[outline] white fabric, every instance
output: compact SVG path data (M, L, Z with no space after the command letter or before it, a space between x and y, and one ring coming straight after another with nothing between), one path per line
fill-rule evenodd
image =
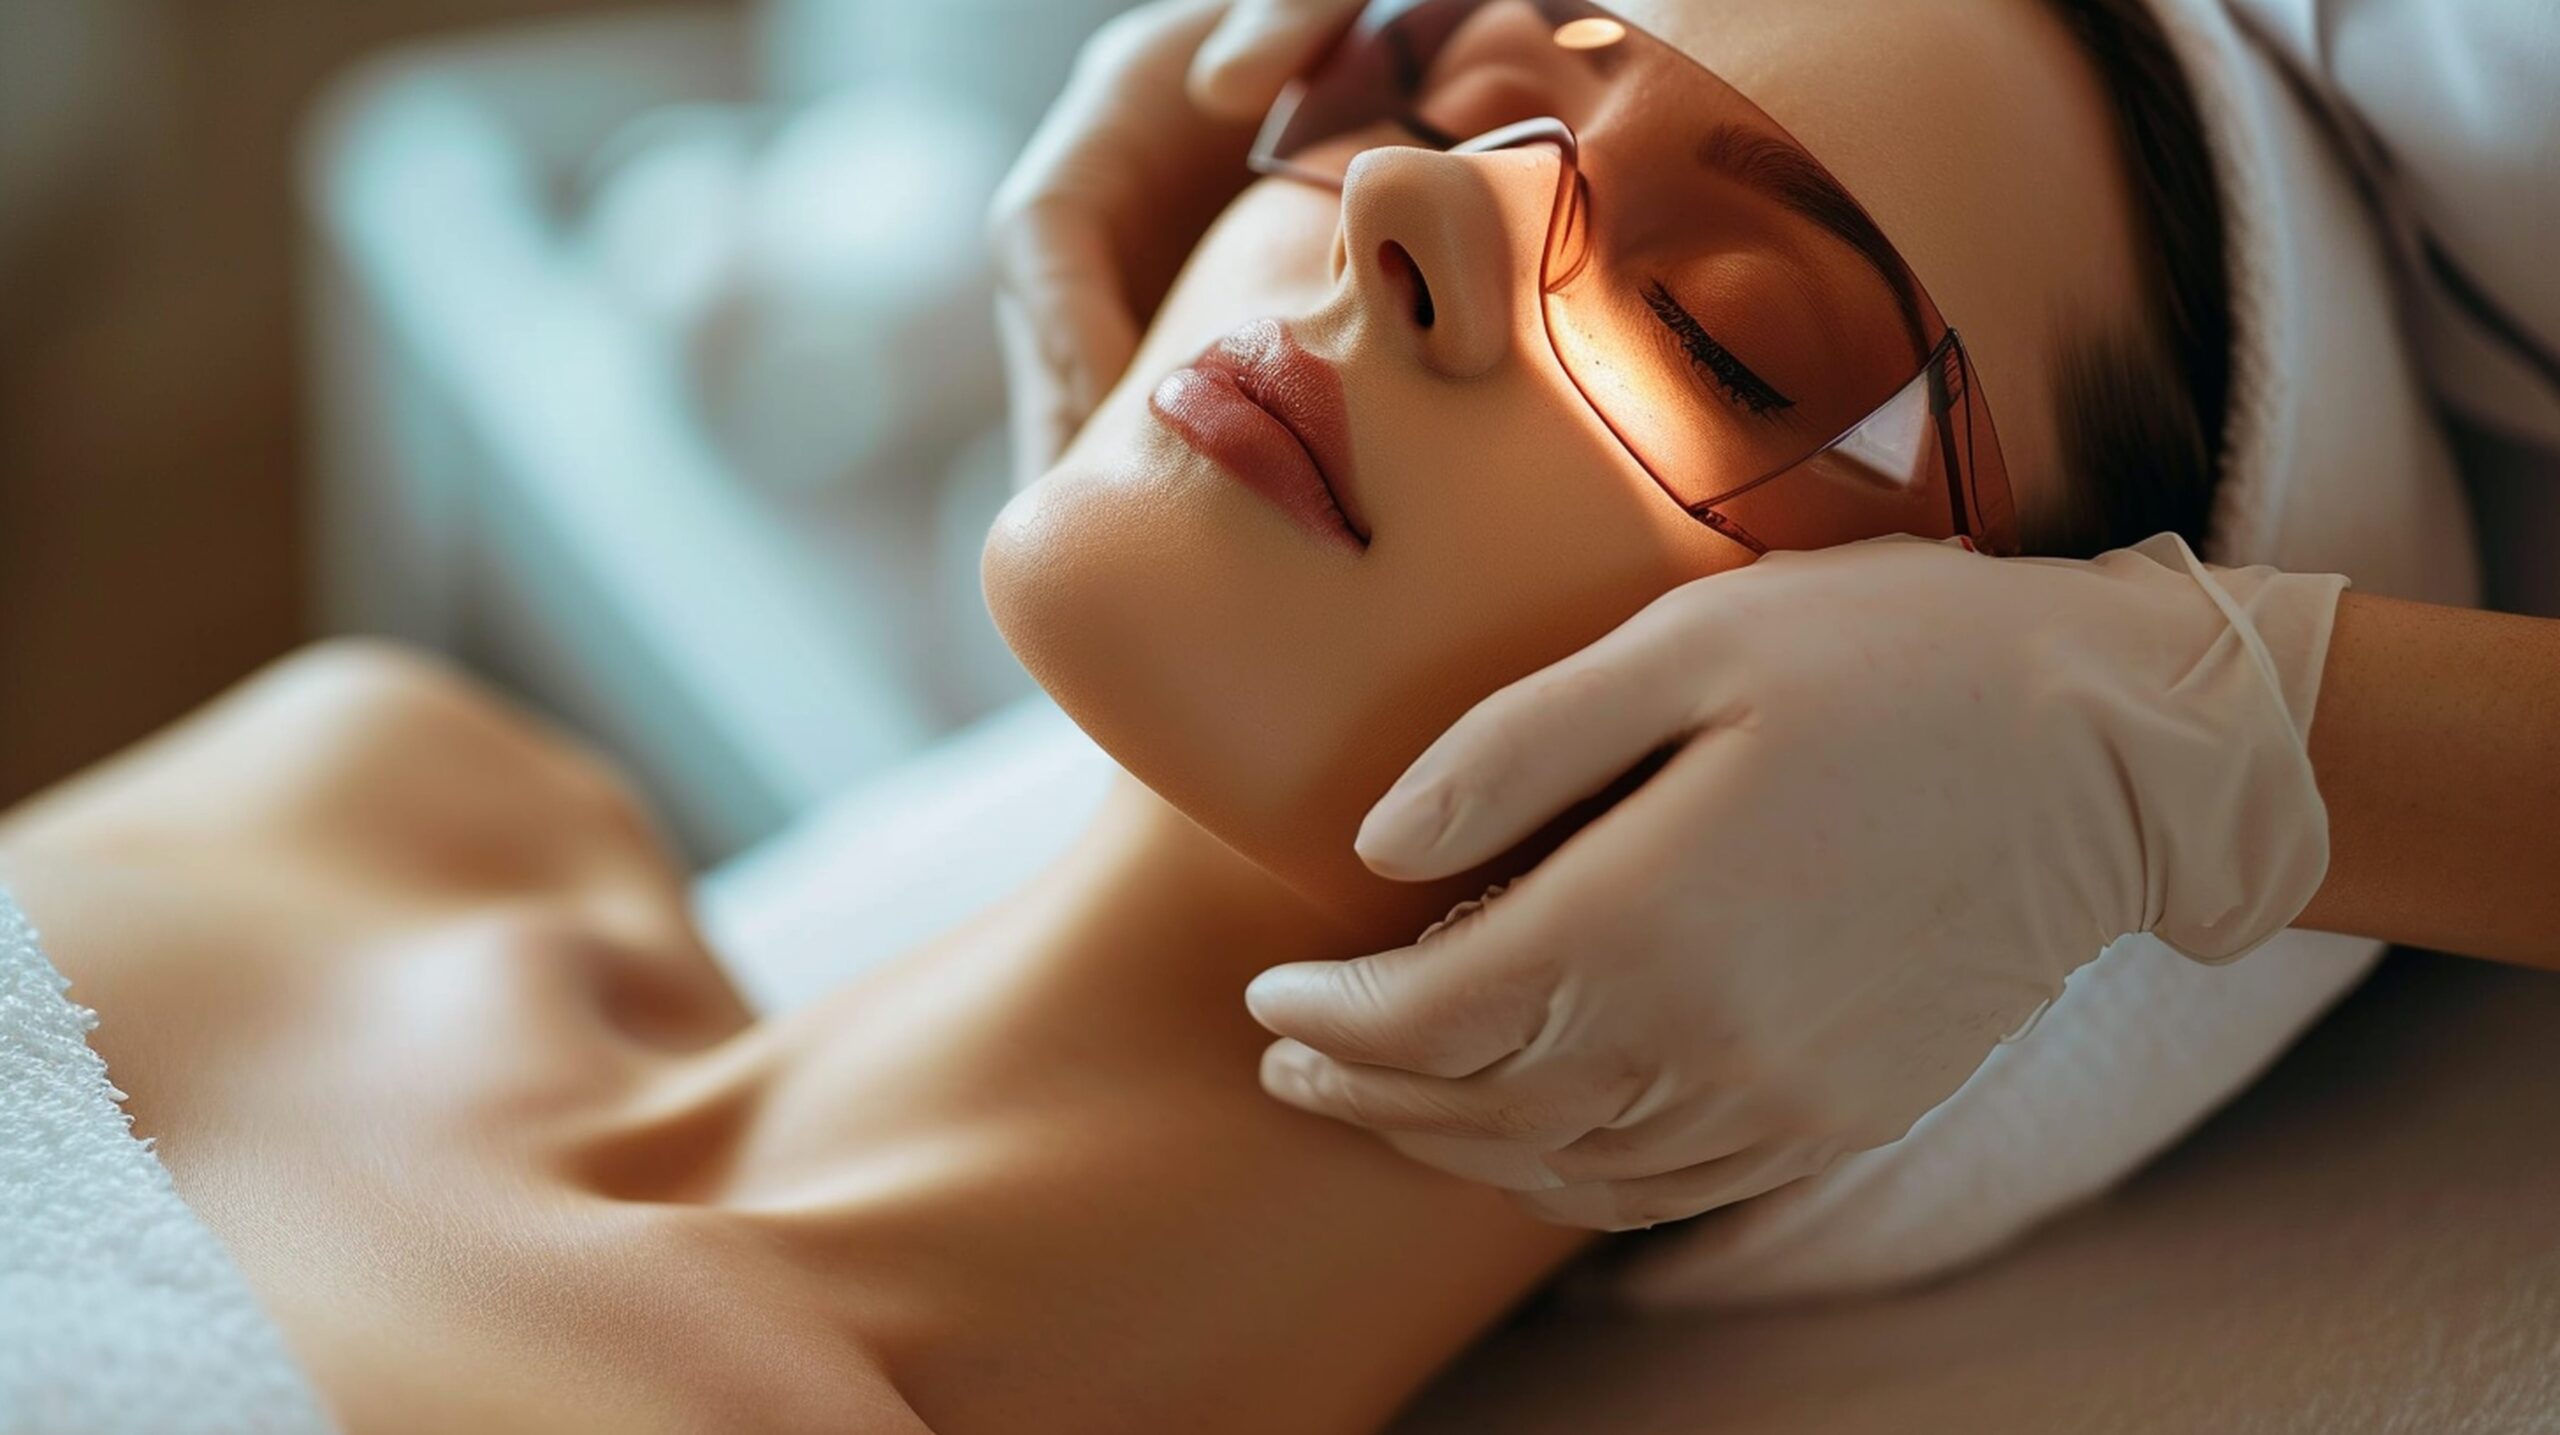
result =
M2551 258L2560 235L2560 7L2543 0L2226 0L2233 10L2323 105L2343 146L2356 158L2385 222L2427 380L2447 405L2476 421L2560 454L2560 268Z
M214 1235L187 1209L155 1154L133 1135L103 1062L85 1043L97 1019L67 997L67 984L40 951L35 931L6 892L0 892L0 1435L300 1435L332 1428L280 1336Z
M1836 1295L1900 1284L1957 1268L2001 1247L2044 1219L2130 1176L2249 1083L2369 970L2380 948L2362 940L2295 931L2230 967L2208 967L2187 960L2150 937L2130 937L2073 976L2062 998L2019 1042L1998 1050L1956 1096L1930 1113L1898 1144L1846 1159L1824 1176L1645 1239L1613 1273L1614 1295L1641 1306L1717 1307Z
M1099 811L1117 766L1045 697L1035 697L997 714L844 796L790 830L707 876L697 889L697 916L753 1006L765 1013L787 1012L814 1000L859 971L902 954L968 920L1026 882L1069 847Z
M2244 1086L2372 964L2380 944L2293 931L2232 968L2196 969L2148 938L2127 939L2080 973L2028 1037L1996 1051L1972 1080L1899 1144L1850 1158L1825 1175L1658 1238L1624 1268L1618 1290L1640 1304L1710 1305L1829 1295L1923 1278L1982 1256L2051 1215L2123 1179ZM2216 0L2153 0L2203 105L2224 196L2233 282L2234 380L2223 484L2209 555L2218 563L2349 574L2361 592L2469 603L2478 587L2468 510L2399 323L2388 256L2348 165L2283 71Z
M2560 221L2560 6L2544 0L2227 0L2326 111L2342 144L2355 155L2390 238L2422 373L2441 401L2466 425L2465 474L2480 504L2497 606L2560 619L2560 337L2560 267L2551 260Z

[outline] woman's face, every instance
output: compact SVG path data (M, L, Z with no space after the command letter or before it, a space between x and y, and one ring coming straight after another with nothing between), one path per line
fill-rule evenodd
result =
M1131 370L1054 471L1007 509L987 547L988 599L1014 650L1064 707L1139 779L1304 892L1362 922L1407 920L1416 908L1361 872L1350 848L1362 814L1430 740L1481 697L1593 641L1672 586L1748 563L1751 553L1690 517L1625 450L1556 360L1539 292L1557 169L1549 149L1462 156L1384 148L1360 157L1340 194L1282 179L1258 183L1216 225L1175 287ZM1621 9L1721 74L1783 125L1874 214L1973 351L2025 512L2052 497L2045 346L2066 323L2128 314L2134 290L2124 183L2095 75L2038 0L1951 7L1928 0L1657 0ZM1875 364L1874 280L1737 189L1699 214L1693 251L1664 258L1664 277L1722 333L1759 382L1816 416ZM1300 417L1317 464L1237 407L1231 374ZM1730 383L1706 381L1694 400L1740 434L1770 418Z

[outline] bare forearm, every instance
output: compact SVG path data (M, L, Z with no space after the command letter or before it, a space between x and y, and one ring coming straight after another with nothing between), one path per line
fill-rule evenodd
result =
M2299 924L2522 964L2560 969L2560 623L2350 595L2342 604L2310 746L2333 829L2329 879Z

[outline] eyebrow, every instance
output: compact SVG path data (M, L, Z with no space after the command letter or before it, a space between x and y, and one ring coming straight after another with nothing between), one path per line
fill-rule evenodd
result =
M1924 358L1931 347L1923 317L1923 306L1916 282L1894 247L1861 205L1819 164L1794 143L1730 121L1711 130L1694 151L1698 164L1761 194L1834 237L1864 260L1893 292L1918 357Z

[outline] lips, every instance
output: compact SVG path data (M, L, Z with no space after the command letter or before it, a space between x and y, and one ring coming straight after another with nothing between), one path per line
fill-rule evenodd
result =
M1353 509L1349 431L1341 382L1335 369L1300 346L1283 323L1270 319L1249 325L1209 348L1194 364L1169 376L1152 395L1151 410L1189 444L1317 536L1359 551L1368 548L1370 530Z

